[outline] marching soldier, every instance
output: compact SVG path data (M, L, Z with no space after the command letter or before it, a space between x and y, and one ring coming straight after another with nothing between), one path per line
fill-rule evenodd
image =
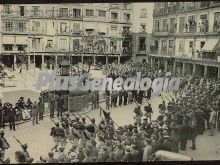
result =
M54 111L56 102L55 101L55 97L52 93L51 96L49 100L49 106L50 114L50 118L54 118Z
M45 111L44 103L42 97L39 97L39 100L37 108L38 107L39 116L39 120L43 120L44 111Z
M151 122L151 114L153 114L153 111L150 103L149 105L144 107L144 111L146 112L145 116L150 119Z
M141 106L137 106L139 107L135 107L134 111L135 113L135 117L134 118L136 123L140 126L141 124L141 118L143 115L143 113L141 111Z
M12 130L16 131L15 127L16 113L15 109L11 106L13 105L11 103L9 106L8 118L9 120L10 130L14 129Z
M35 101L31 109L32 121L33 126L35 125L35 121L37 125L38 123L38 106L36 101Z

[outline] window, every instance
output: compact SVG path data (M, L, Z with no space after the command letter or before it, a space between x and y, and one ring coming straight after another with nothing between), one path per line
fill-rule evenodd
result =
M179 51L180 53L184 53L184 41L179 41Z
M145 18L147 18L147 9L141 9L141 13L140 17Z
M111 30L113 31L117 31L117 26L111 26Z
M25 6L19 6L20 8L19 13L20 11L20 16L25 16Z
M3 5L3 8L4 14L11 14L11 5Z
M13 49L13 45L11 44L4 44L3 47L4 45L4 50L7 51L12 51Z
M5 26L5 31L12 31L13 29L13 25L12 21L6 21L4 22Z
M118 13L113 13L112 11L111 16L112 21L113 20L117 20L118 18Z
M35 18L36 17L39 15L40 6L32 6L32 14Z
M99 10L99 14L98 12L99 17L106 17L106 11Z
M156 20L155 23L155 31L158 32L160 31L160 24L159 20Z
M213 32L218 32L220 29L220 12L215 12L214 15L214 19L213 28Z
M80 31L80 24L78 23L73 23L73 28L72 32L75 33L79 33Z
M27 46L25 45L17 45L17 50L20 51L25 51Z
M130 20L130 14L125 13L124 16L124 20L127 22L131 21Z
M207 14L203 14L205 15L200 15L200 22L198 26L199 26L199 32L208 32L208 21Z
M174 18L170 18L170 31L171 33L175 33L176 31L176 26L177 28L176 23L176 19Z
M24 22L18 22L18 31L21 32L25 32L26 30L26 23Z
M141 51L145 51L146 47L145 40L147 39L144 37L140 37L139 40L139 50Z
M61 39L60 42L60 49L65 50L66 50L67 44L67 40L65 39Z
M62 17L67 17L68 15L68 8L60 8L59 11L59 16Z
M168 28L167 19L163 19L162 22L162 30L163 32L167 32L168 30Z
M73 9L73 18L81 18L81 9Z
M169 40L169 48L174 48L174 40Z
M165 52L167 49L167 42L165 41L163 41L161 42L162 46L161 44L162 50L163 52L161 53L165 53Z
M47 40L47 44L46 48L52 48L53 44L53 40Z
M90 17L94 16L94 11L89 9L86 9L86 16Z
M141 30L142 32L146 32L146 25L141 25Z
M189 52L192 52L194 49L194 43L195 42L191 41L189 43Z
M67 23L61 22L60 25L60 33L68 33L68 27Z
M36 21L32 21L32 31L39 31L40 29L40 22Z
M180 17L179 20L179 33L183 33L184 31L185 28L186 30L185 25L185 17Z
M40 47L40 39L38 38L32 38L32 49L39 49Z

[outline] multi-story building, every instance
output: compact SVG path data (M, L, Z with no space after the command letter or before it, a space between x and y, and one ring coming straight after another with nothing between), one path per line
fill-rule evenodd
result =
M107 63L126 58L131 57L132 53L131 44L132 12L132 3L75 3L73 4L10 4L0 5L1 14L0 19L1 24L0 25L1 30L0 37L0 46L1 61L8 66L14 66L19 61L25 61L29 64L34 64L34 66L39 67L43 64L59 64L66 55L69 55L72 63L76 63L90 60L96 63L99 62Z
M152 34L153 18L153 3L134 3L133 6L132 14L133 18L132 25L132 49L133 55L132 55L134 63L135 62L146 62L147 60L147 55L150 51L150 46L152 41L151 32Z
M219 77L220 79L220 44L219 40L220 32L220 1L203 1L201 2L161 2L155 3L153 15L153 28L154 46L151 50L151 54L148 55L152 65L156 64L167 71L176 71L183 74L194 74L203 75L214 78Z

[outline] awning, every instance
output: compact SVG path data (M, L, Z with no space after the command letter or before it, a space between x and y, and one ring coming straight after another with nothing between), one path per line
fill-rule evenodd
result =
M210 52L214 51L219 48L220 44L219 46L219 39L208 39L205 43L205 44L202 49L201 51L204 52Z
M99 32L102 33L107 33L107 26L105 25L100 24L99 27Z
M14 36L3 36L2 43L3 44L14 44Z
M28 38L26 37L16 37L16 45L23 45L27 44L27 42Z
M85 30L90 29L96 29L95 25L91 23L88 23L84 25L84 28Z

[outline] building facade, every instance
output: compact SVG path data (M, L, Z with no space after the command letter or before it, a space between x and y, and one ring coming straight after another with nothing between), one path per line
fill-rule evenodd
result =
M134 3L133 5L132 16L133 14L132 29L133 34L132 41L132 52L133 61L136 62L143 62L147 61L147 54L150 53L150 45L152 45L152 36L153 16L153 3Z
M24 4L0 5L1 15L0 20L1 24L0 43L1 47L0 51L1 57L0 61L9 67L14 66L18 63L24 62L30 64L27 66L33 66L40 67L44 64L51 65L59 64L65 56L69 56L73 64L75 63L89 61L96 63L110 63L115 61L119 62L132 57L132 33L132 11L133 7L131 3L74 3L72 4Z
M220 34L220 1L203 1L201 2L161 2L155 3L153 14L153 33L154 43L151 49L151 53L148 57L152 65L157 65L167 71L175 71L181 74L193 74L204 75L210 77L216 78L220 78L220 44L219 40Z

